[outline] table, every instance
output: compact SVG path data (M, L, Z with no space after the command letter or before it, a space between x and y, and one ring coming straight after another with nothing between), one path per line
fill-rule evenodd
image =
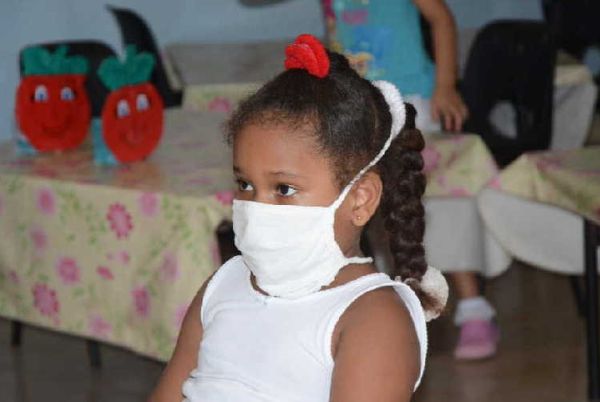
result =
M574 275L584 274L586 283L585 306L588 352L589 399L600 398L600 361L598 321L598 299L597 278L600 261L598 250L600 243L600 146L564 151L551 151L525 154L506 168L479 196L479 207L485 224L510 254L537 267L559 273Z
M93 165L90 148L60 155L45 155L33 158L18 158L9 144L0 147L0 297L0 316L125 347L138 353L163 360L169 359L186 308L206 277L221 264L214 232L221 221L229 218L231 213L232 185L230 153L220 134L221 115L171 111L166 114L165 136L158 150L148 161L130 166L100 168Z
M201 113L173 110L167 113L165 136L158 150L148 161L130 166L103 168L93 166L91 150L85 149L59 155L43 155L31 158L18 158L9 144L0 147L0 256L0 316L128 348L138 353L161 360L169 359L186 308L202 283L221 263L214 231L222 221L230 219L234 181L232 176L230 151L223 141L220 128L224 115L220 113ZM490 156L479 137L470 135L454 136L437 135L428 138L424 155L426 171L430 184L425 195L429 198L471 199L497 172Z

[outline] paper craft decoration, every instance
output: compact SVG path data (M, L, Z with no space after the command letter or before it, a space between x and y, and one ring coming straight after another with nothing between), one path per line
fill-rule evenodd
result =
M111 91L104 104L101 122L94 122L92 129L94 140L95 160L97 164L109 164L128 163L146 159L155 149L158 145L163 132L163 101L154 86L148 82L155 63L154 57L150 54L145 52L137 53L135 46L127 46L125 59L122 63L115 57L106 58L101 64L97 73L104 85Z
M91 110L90 103L84 85L88 68L88 61L80 56L67 56L67 46L61 46L53 53L42 47L29 47L22 52L23 76L16 93L15 110L17 124L21 135L18 143L21 151L37 152L64 151L78 147L85 139L90 126Z

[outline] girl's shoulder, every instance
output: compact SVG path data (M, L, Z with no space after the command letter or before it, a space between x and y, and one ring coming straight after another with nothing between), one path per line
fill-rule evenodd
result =
M335 358L342 348L359 350L371 348L374 343L385 349L401 349L407 352L407 357L415 353L417 364L416 388L424 371L428 344L425 317L420 301L412 289L404 283L390 280L372 288L360 293L348 306L340 317L333 334L332 352Z

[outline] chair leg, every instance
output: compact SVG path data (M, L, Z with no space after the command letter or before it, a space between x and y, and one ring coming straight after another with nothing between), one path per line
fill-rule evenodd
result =
M15 347L19 347L21 345L22 337L22 323L18 321L11 321L11 346Z
M87 340L86 343L87 347L87 351L90 364L93 368L100 368L102 364L101 363L100 346L98 342L93 340Z
M584 225L585 274L587 307L586 312L586 322L588 366L588 398L591 400L600 400L600 357L598 307L598 259L597 248L600 242L600 228L589 221L585 220Z

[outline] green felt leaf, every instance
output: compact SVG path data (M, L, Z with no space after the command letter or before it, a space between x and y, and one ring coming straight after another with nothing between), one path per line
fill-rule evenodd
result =
M24 69L23 73L25 76L32 75L53 75L76 74L86 74L88 71L88 61L82 56L67 56L68 47L63 45L58 47L54 53L53 53L42 47L38 46L25 48L22 55Z
M151 74L155 64L155 60L154 56L146 52L137 53L135 45L131 45L126 47L126 54L125 59L122 63L115 57L111 57L104 60L101 64L98 70L98 75L106 87L113 91L127 85L134 85L146 82L150 79Z

